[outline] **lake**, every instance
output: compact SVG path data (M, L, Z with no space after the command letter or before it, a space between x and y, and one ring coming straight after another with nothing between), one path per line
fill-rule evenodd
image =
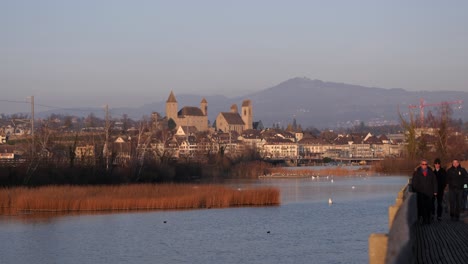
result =
M46 217L24 217L0 216L0 263L224 263L368 263L368 237L372 232L388 233L388 206L394 203L397 193L407 182L408 176L355 176L326 178L268 179L245 181L232 181L225 183L238 189L271 186L279 187L281 194L281 205L273 207L252 207L179 211L160 211L102 214L87 214ZM333 204L328 204L329 197L333 200Z

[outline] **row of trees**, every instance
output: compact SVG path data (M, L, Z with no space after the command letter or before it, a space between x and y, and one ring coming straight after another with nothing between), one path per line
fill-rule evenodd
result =
M262 163L259 156L251 150L246 151L245 155L238 157L224 156L224 148L219 148L219 153L206 153L207 162L203 163L193 160L185 159L173 160L169 149L150 148L152 138L157 138L164 142L170 135L169 129L153 129L151 121L143 120L136 124L136 131L127 135L133 139L129 141L130 147L130 156L123 167L119 162L119 158L110 139L111 135L120 135L120 132L113 131L111 122L105 122L103 131L83 133L65 133L55 127L54 119L49 118L38 124L34 137L27 137L12 143L23 146L24 151L23 162L14 165L0 166L0 185L6 186L15 185L23 185L34 186L48 184L111 184L147 182L181 182L199 180L221 180L227 177L254 177L266 173L262 170L268 166ZM85 153L81 156L76 152L78 145L84 145L92 146L92 156Z
M468 123L464 123L460 120L456 120L452 119L452 110L449 104L447 103L438 107L435 114L429 111L422 123L416 119L413 113L409 111L408 118L404 118L400 112L399 114L402 128L404 129L406 143L407 157L410 162L404 162L410 166L417 164L417 160L424 158L430 160L440 158L443 162L448 164L453 159L467 160L468 156L468 146L466 142L466 134L468 130Z

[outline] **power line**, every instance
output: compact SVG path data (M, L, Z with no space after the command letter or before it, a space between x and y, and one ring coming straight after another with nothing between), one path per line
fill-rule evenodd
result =
M97 109L93 109L77 108L72 108L62 107L46 105L42 104L37 104L37 103L34 105L39 106L54 109L59 110L70 111L74 111L76 112L81 111L90 112L98 110L98 107L95 108Z
M30 102L26 101L20 101L12 100L0 99L0 102L4 102L15 103L20 103L25 104L23 103L30 104Z
M43 104L34 103L35 106L38 106L53 109L66 111L77 112L88 112L92 113L98 111L102 110L101 109L100 107L95 107L95 109L77 108L71 108L56 106L47 105ZM29 101L7 100L9 99L0 99L0 102L16 103L21 104L31 104L31 102ZM115 115L115 112L111 110L108 110L111 115L114 112Z

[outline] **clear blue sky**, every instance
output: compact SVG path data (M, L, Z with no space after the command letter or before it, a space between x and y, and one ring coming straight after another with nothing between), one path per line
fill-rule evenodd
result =
M388 88L403 88L407 90L468 90L468 1L409 1L405 0L333 1L203 1L128 1L68 0L47 1L0 0L0 99L25 100L32 94L38 103L56 106L101 106L107 103L112 107L137 106L166 99L171 89L177 94L190 93L203 95L218 94L229 96L241 95L271 87L289 78L303 76L314 79ZM0 113L28 109L27 105L0 102Z

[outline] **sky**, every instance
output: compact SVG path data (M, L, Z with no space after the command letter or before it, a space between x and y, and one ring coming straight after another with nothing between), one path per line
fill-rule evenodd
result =
M401 88L412 91L431 90L447 90L468 91L468 1L398 0L327 1L223 0L172 1L70 0L0 0L0 114L29 110L30 106L23 102L34 96L38 108L91 106L136 107L146 104L166 100L171 90L178 94L241 96L271 87L291 78L298 77L384 88Z

